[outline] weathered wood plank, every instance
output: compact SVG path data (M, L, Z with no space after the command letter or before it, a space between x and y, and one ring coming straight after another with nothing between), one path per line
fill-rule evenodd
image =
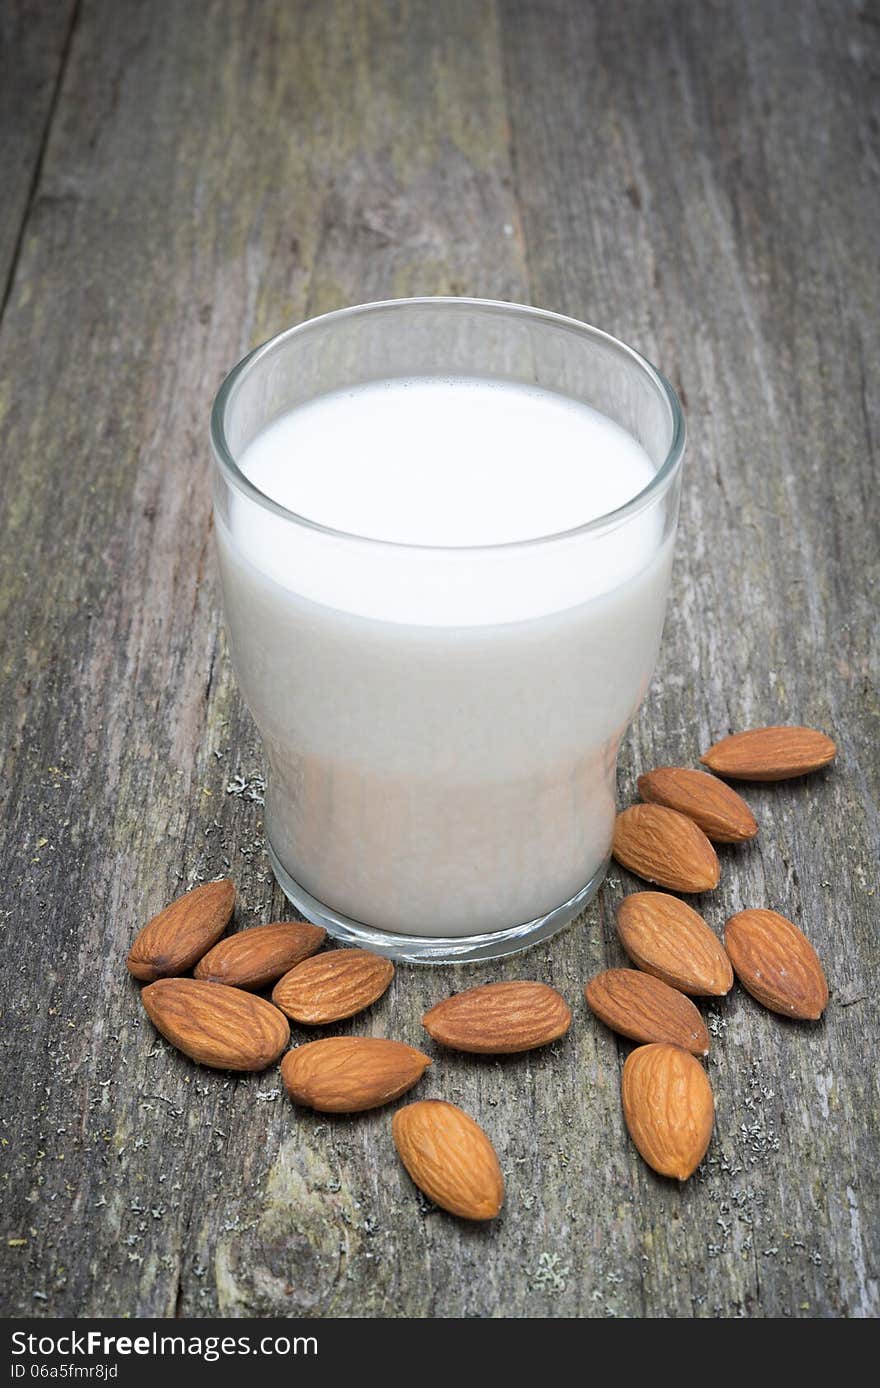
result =
M7 292L28 205L38 173L46 135L52 119L76 10L75 0L9 0L0 9L0 187L4 192L0 204L0 313Z
M872 158L870 66L878 35L855 6L794 4L382 3L159 5L83 0L0 334L5 469L0 563L3 928L4 1059L14 1090L3 1105L5 1235L1 1282L6 1313L426 1315L863 1315L877 1313L876 1077L863 1060L878 1031L871 979L878 829L875 455L878 292L871 259L880 201ZM775 1021L740 994L711 1012L719 1131L706 1172L681 1193L649 1175L625 1142L617 1097L621 1048L577 1002L584 978L618 955L612 911L627 878L613 878L582 927L506 966L400 972L386 1001L350 1029L418 1041L420 1011L445 992L488 977L544 976L576 1004L573 1034L549 1053L498 1062L444 1058L422 1089L468 1107L494 1136L509 1176L509 1207L497 1227L476 1231L421 1209L392 1155L387 1113L328 1123L293 1113L272 1074L233 1081L195 1069L156 1039L119 964L140 920L189 883L228 869L240 885L239 922L266 921L284 909L262 852L257 745L225 659L210 552L206 414L216 382L240 352L294 319L348 302L420 291L530 298L616 330L656 359L685 393L693 437L674 595L661 667L624 756L622 794L649 762L687 758L731 725L798 718L828 727L841 739L841 766L809 783L749 793L765 832L755 847L730 855L712 920L743 904L775 904L798 917L827 958L835 993L826 1023L809 1031Z

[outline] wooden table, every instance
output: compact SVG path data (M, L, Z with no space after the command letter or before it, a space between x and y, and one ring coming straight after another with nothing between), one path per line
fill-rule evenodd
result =
M877 8L838 0L689 0L685 2L244 0L13 0L5 5L0 222L2 485L2 1044L8 1091L2 1107L4 1311L8 1314L427 1316L867 1316L877 1313L878 773L878 275ZM633 798L635 774L659 762L687 763L731 728L801 721L833 732L841 755L829 774L747 792L763 830L754 846L725 854L721 888L701 903L714 926L743 905L777 907L801 923L825 959L834 994L823 1024L784 1024L738 991L708 1011L718 1120L707 1165L684 1189L652 1176L627 1142L618 1101L619 1070L627 1049L586 1012L581 985L597 969L621 962L613 906L637 882L616 870L582 921L551 943L501 965L398 973L389 998L350 1028L420 1042L424 1006L481 979L541 977L561 988L576 1012L570 1037L549 1052L494 1062L439 1056L420 1094L450 1097L476 1115L495 1139L509 1182L505 1215L491 1228L468 1227L425 1207L394 1159L388 1112L328 1122L292 1108L273 1073L239 1079L196 1068L156 1038L121 961L139 923L190 884L229 871L239 887L238 925L286 914L263 852L259 746L226 656L211 547L207 414L220 377L250 347L292 322L350 302L414 294L462 294L532 302L595 322L635 344L669 374L686 405L691 435L674 588L659 671L622 755L621 800Z

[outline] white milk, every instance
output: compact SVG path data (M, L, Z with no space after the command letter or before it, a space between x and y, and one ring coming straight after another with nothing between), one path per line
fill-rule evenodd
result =
M511 545L567 531L620 506L647 486L655 470L641 446L615 423L585 406L542 389L478 379L421 378L377 382L324 396L278 419L247 447L239 466L261 492L294 513L344 536L296 523L237 493L225 521L218 516L218 543L228 625L238 678L265 743L269 765L267 835L287 872L324 906L364 924L410 935L467 936L515 926L541 916L573 898L607 861L614 818L614 776L618 742L644 693L657 656L672 552L655 506L611 529L539 543Z

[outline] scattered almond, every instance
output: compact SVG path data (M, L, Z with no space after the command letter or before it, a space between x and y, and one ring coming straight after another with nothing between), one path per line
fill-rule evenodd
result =
M414 1183L436 1204L448 1212L466 1219L484 1221L496 1217L504 1201L504 1180L495 1150L487 1135L469 1115L453 1104L438 1100L427 1100L407 1105L395 1114L392 1123L393 1138L400 1158Z
M622 1076L622 1101L625 1120L631 1137L641 1156L659 1174L684 1181L694 1172L708 1149L714 1123L714 1101L710 1083L700 1063L680 1048L666 1044L653 1044L636 1049L627 1057Z
M835 743L823 732L805 727L789 726L773 726L733 734L710 747L700 760L718 775L734 779L768 782L793 778L824 768L834 760L837 750Z
M628 895L617 908L618 935L636 969L609 969L593 978L583 990L591 1010L611 1029L639 1043L624 1064L621 1087L626 1126L642 1158L658 1173L685 1181L704 1158L714 1126L712 1085L695 1057L709 1054L709 1033L689 995L717 997L731 990L734 975L768 1009L793 1018L818 1020L828 1003L828 983L813 946L793 923L772 910L742 910L725 923L725 950L699 912L666 892L644 891ZM308 1026L334 1023L355 1015L384 995L396 971L389 960L361 949L340 949L317 955L327 931L300 920L253 927L221 940L234 908L234 884L225 879L202 885L172 903L142 928L128 953L127 968L147 985L141 995L146 1012L162 1036L196 1062L219 1069L257 1072L278 1061L291 1039L287 1016ZM754 838L759 827L744 800L715 776L758 781L784 780L829 766L836 754L835 743L822 732L804 727L767 727L732 735L711 747L700 759L715 775L684 767L660 766L638 777L642 802L617 815L611 853L624 868L671 891L696 894L717 887L721 871L711 841L734 844ZM447 1101L427 1100L400 1108L391 1123L397 1152L413 1181L437 1206L466 1219L486 1221L498 1215L504 1200L504 1180L492 1142L471 1116ZM357 1113L392 1102L416 1085L432 1060L413 1046L381 1037L329 1037L286 1051L280 1065L284 1084L293 1101L323 1113ZM434 1040L454 1050L478 1054L512 1054L546 1046L567 1033L572 1013L560 993L540 981L520 980L480 985L446 998L423 1014L422 1024ZM274 984L271 1004L253 993ZM179 977L194 967L195 978Z
M803 1020L818 1020L827 1005L829 996L825 974L816 952L804 934L789 920L774 911L756 909L740 912L728 920L725 929L725 945L737 976L747 991L772 1012Z
M282 1078L288 1092L297 1103L324 1112L358 1112L378 1107L394 1100L414 1086L432 1061L421 1052L399 1041L381 1038L331 1037L308 1043L288 1052L281 1065Z
M679 767L660 767L638 777L638 789L643 801L662 805L684 814L698 825L710 840L723 843L737 843L753 839L758 834L758 825L745 801L727 785L705 772Z
M155 979L179 975L187 972L220 937L232 916L235 894L233 883L226 878L199 886L179 898L151 919L140 931L131 947L127 961L128 970L138 980L150 982Z
M688 817L663 805L641 804L627 808L618 815L615 823L612 852L619 863L637 875L672 890L694 893L717 887L720 874L717 856L703 830Z
M279 1010L266 1001L235 988L186 978L160 979L142 990L141 998L152 1023L171 1044L195 1061L214 1068L247 1071L263 1070L277 1059L289 1042L289 1025Z
M390 960L362 949L338 949L309 959L293 968L280 979L273 991L272 1000L288 1017L302 1024L322 1025L348 1018L362 1011L382 996L391 983L395 970Z
M257 990L267 987L300 962L320 949L326 938L326 932L323 928L304 922L278 922L249 928L224 938L200 960L195 970L195 978L250 990Z
M585 997L592 1011L611 1029L638 1042L665 1042L699 1055L707 1055L709 1050L709 1034L701 1015L690 999L658 978L632 969L611 969L597 975L585 986Z
M733 971L728 957L721 943L700 915L690 906L676 897L661 892L639 892L625 897L617 909L617 928L624 949L637 967L684 993L700 996L724 996L733 985Z
M562 996L546 984L530 981L510 981L477 986L447 998L423 1015L422 1024L434 1040L452 1049L471 1053L498 1054L522 1052L549 1044L566 1033L571 1023L571 1011Z

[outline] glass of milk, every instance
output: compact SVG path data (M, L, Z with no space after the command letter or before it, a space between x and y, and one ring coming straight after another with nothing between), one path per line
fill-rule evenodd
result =
M267 775L266 828L272 869L295 908L339 939L403 960L433 962L495 957L545 939L577 915L598 889L608 864L615 810L615 772L619 743L643 697L657 657L669 585L685 431L677 396L658 371L632 349L595 328L531 307L465 299L425 298L362 305L304 322L253 351L227 376L212 411L216 536L228 634L236 675L264 742Z

